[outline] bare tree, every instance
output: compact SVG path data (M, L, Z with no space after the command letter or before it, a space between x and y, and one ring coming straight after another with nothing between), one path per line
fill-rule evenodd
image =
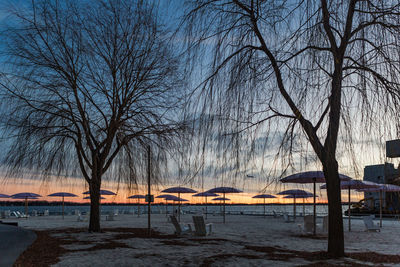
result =
M344 255L344 243L340 185L338 173L337 148L346 138L351 149L354 136L360 137L358 125L371 132L371 126L386 124L380 118L385 114L385 122L394 117L394 111L399 99L399 56L400 4L396 1L351 0L346 1L311 0L307 1L215 0L189 1L189 7L184 20L187 38L193 55L191 63L197 64L201 59L210 65L211 73L199 88L203 106L199 109L207 116L219 116L219 135L223 137L219 143L220 148L234 147L231 159L236 159L237 167L247 164L239 159L243 153L240 149L249 137L265 134L264 141L270 141L272 129L283 140L278 152L289 156L286 167L292 165L293 153L301 150L301 136L305 136L322 165L327 184L329 223L328 253L332 256L339 257Z
M116 180L135 184L141 178L146 178L146 151L150 144L158 159L152 164L155 169L163 169L167 151L173 148L183 126L178 120L178 114L184 95L181 89L177 57L169 40L169 30L158 21L156 5L142 1L97 1L86 3L79 1L44 1L33 1L28 10L13 12L14 21L3 37L7 43L6 54L8 59L3 68L1 83L4 105L3 109L7 134L11 134L13 143L5 161L12 171L25 171L32 168L43 173L45 177L52 174L65 175L71 174L78 166L81 174L89 185L91 201L89 231L100 231L99 194L103 177L110 177Z

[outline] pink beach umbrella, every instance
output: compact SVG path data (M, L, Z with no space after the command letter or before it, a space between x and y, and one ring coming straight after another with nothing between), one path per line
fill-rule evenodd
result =
M108 190L100 190L100 195L115 195L117 194L113 192ZM90 191L86 191L81 194L90 194Z
M261 194L259 195L254 196L251 198L262 198L264 201L264 218L266 215L266 206L265 208L266 203L265 202L267 198L276 198L275 196L267 194Z
M293 207L294 221L296 218L296 198L300 198L302 196L306 196L311 195L313 194L309 192L304 190L296 189L289 189L291 190L287 190L277 193L279 195L290 195L294 197L292 197L294 202L293 203L294 206Z
M133 196L129 196L128 199L137 199L138 216L139 218L140 216L140 208L139 203L140 205L140 199L145 199L145 196L143 195L131 195Z
M311 193L307 194L301 195L288 195L283 198L291 198L296 199L301 198L303 199L303 216L305 216L305 201L304 201L307 197L308 198L316 196ZM317 195L316 197L318 197Z
M169 215L167 215L168 213L168 200L170 200L170 198L174 198L175 196L168 194L163 194L158 196L155 198L160 198L165 200L165 207L166 213L166 217ZM173 204L173 208L174 210L174 206Z
M353 189L353 190L358 189L378 188L379 188L379 184L367 181L355 180L349 180L347 181L341 181L340 186L342 190L348 189L348 219L349 231L351 231L351 211L350 213L351 205L351 197L350 190ZM325 184L320 187L322 189L326 189L326 184Z
M212 193L218 193L223 194L223 197L221 198L223 201L223 223L225 223L225 202L227 199L225 198L225 194L230 193L239 193L244 192L240 190L232 187L218 187L211 189L205 192ZM214 198L213 200L215 200Z
M313 185L313 193L314 197L313 201L314 205L313 204L314 225L314 229L313 234L316 235L316 183L325 183L325 177L323 171L305 171L307 172L302 172L290 175L279 180L283 183L298 183L303 184L312 183ZM342 181L350 180L352 179L348 176L341 174L339 174L339 179Z
M28 199L39 199L37 198L42 196L41 195L33 193L27 192L22 192L24 193L19 193L12 195L11 196L12 199L24 199L25 201L25 214L28 215Z
M47 196L54 197L62 197L62 217L64 220L64 198L67 197L77 197L77 195L71 193L63 192L56 192L58 193L54 193Z
M207 192L200 192L202 193L198 193L192 196L195 197L205 197L206 211L205 210L206 220L207 218L207 197L215 197L219 196L218 194Z
M197 191L189 188L183 187L171 187L173 188L169 188L162 191L160 192L167 193L177 193L178 195L178 199L180 199L180 194L187 193L197 193ZM180 221L180 207L181 201L178 200L178 221Z
M90 198L90 196L87 196L82 199L89 200ZM100 197L100 199L106 199L104 197Z
M390 184L377 184L380 186L377 188L371 188L359 189L355 191L364 192L379 192L380 202L380 227L382 227L382 196L383 192L400 192L400 186L398 186Z

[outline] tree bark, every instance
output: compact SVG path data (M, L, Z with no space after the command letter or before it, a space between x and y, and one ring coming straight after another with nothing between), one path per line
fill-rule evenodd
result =
M323 169L326 180L327 187L328 203L329 224L328 241L328 254L333 257L344 257L344 245L343 222L341 200L341 195L340 182L338 168L338 164L335 158L327 156L323 163Z
M100 232L101 228L100 227L100 194L101 178L96 175L93 175L90 184L89 182L90 194L90 201L91 199L90 208L90 216L89 227L88 231L91 232Z

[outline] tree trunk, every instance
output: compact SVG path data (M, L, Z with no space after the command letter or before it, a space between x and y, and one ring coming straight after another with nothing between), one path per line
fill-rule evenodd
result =
M101 183L100 181L100 177L96 177L93 175L90 184L89 182L90 192L90 201L91 199L90 208L90 219L88 232L100 232L100 187Z
M341 200L341 194L339 174L338 169L338 165L334 157L326 159L323 163L323 169L326 180L327 187L328 203L329 226L328 241L328 254L333 257L344 257L344 243L343 226L343 222Z

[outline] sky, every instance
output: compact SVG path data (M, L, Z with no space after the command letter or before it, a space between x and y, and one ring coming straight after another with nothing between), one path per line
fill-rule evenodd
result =
M272 155L263 155L267 158L259 158L255 160L254 167L245 173L241 173L239 178L237 176L232 185L244 191L244 193L227 196L232 199L232 203L261 203L263 200L253 199L251 197L259 193L275 194L283 190L297 188L312 191L311 185L307 185L297 186L292 184L288 185L283 185L277 181L278 177L271 177L268 171L272 166ZM6 178L0 179L0 193L11 194L22 192L33 192L41 194L43 196L56 192L71 192L80 196L76 198L71 198L71 201L82 202L83 197L82 192L88 190L87 186L83 179L69 178L57 179L47 182L42 182L33 176L23 180ZM355 173L353 164L346 158L347 154L339 155L340 168L340 172L356 179L362 179L363 175L363 167L366 165L379 164L383 164L385 160L384 153L384 143L379 140L358 140L359 145L356 145L356 151L359 171ZM195 183L181 184L177 181L176 177L171 177L172 182L159 185L153 188L154 194L157 195L162 190L171 186L175 186L180 185L193 188L198 191L206 190L216 186L223 186L221 179L215 177L216 172L210 172L203 177L196 179ZM124 185L119 185L113 182L103 182L103 188L117 192L117 196L107 196L105 202L130 202L127 198L130 194L144 193L145 185L140 185L137 190L128 191ZM180 1L160 1L161 9L160 14L165 18L170 19L168 23L176 23L183 9ZM317 163L306 164L306 169L297 170L297 171L320 170L320 165ZM221 168L217 174L228 177L233 174L232 170ZM4 9L0 8L0 24L5 22L8 13ZM285 200L280 197L272 200L268 199L267 203L275 203L292 202L292 200ZM204 201L202 198L193 198L189 195L183 197L189 200L193 203L200 203ZM326 202L326 195L324 191L318 190L319 202ZM215 160L215 156L210 156L206 163L205 169L213 164ZM19 0L8 1L15 6L19 6L26 2ZM356 200L364 197L359 193L353 193L352 197ZM343 192L342 196L342 200L347 201L347 192ZM44 197L40 200L58 200L50 197ZM399 161L395 159L389 161L397 165ZM311 197L306 201L312 202ZM247 175L255 177L249 179ZM194 85L199 82L193 82Z

